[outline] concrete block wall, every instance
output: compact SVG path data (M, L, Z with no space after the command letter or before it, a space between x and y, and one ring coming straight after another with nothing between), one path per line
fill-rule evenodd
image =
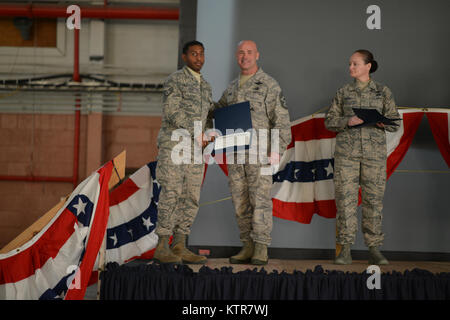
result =
M37 176L70 177L73 172L74 142L74 115L60 114L10 114L2 113L0 117L0 175L17 176ZM128 116L93 114L82 115L80 123L79 183L104 163L124 150L127 150L127 168L137 169L151 161L155 161L157 153L156 140L161 123L160 116ZM73 183L57 182L0 181L0 248L13 239L59 202L61 198L71 193L73 189Z
M127 168L133 168L137 169L152 161L156 161L157 151L156 141L159 130L161 126L161 117L143 116L112 116L108 115L103 118L104 123L103 126L104 150L104 162L112 158L123 150L127 149Z
M74 139L74 115L44 114L0 114L1 123L0 132L0 146L1 150L0 163L0 175L35 175L43 176L50 175L60 177L72 176L73 149ZM85 118L82 118L81 125L80 144L82 148L86 140L85 133Z

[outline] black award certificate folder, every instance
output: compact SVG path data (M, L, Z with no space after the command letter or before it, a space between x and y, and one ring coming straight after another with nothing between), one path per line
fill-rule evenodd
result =
M380 114L378 110L374 109L363 109L353 108L353 110L356 116L364 121L364 123L357 125L351 127L354 128L371 125L376 125L376 123L382 123L386 125L392 125L399 126L393 121L401 120L403 119L389 119Z
M214 152L220 152L235 151L241 149L249 149L251 141L251 132L246 130L252 129L252 125L250 109L250 103L247 101L235 104L214 110L215 129L220 131L220 136L216 137L214 143Z

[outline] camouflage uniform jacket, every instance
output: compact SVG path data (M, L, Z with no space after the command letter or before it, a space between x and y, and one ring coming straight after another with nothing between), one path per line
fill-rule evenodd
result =
M177 129L186 129L190 134L193 142L194 137L194 121L202 121L202 130L204 133L208 114L213 109L212 90L210 84L201 77L201 82L199 83L185 66L172 74L167 78L164 84L163 107L163 112L161 128L158 135L158 149L172 149L179 141L171 141L172 132Z
M392 93L388 87L370 79L366 87L362 89L358 88L355 81L345 85L338 90L326 115L325 120L325 125L329 130L337 132L335 156L347 156L354 151L352 148L356 142L361 142L361 150L363 155L373 158L386 158L386 136L385 131L393 132L398 130L398 126L386 125L384 130L375 126L366 126L355 128L350 128L347 124L349 119L355 115L352 108L376 109L383 115L388 118L400 118ZM399 125L399 120L395 122Z
M245 101L249 101L251 114L252 125L254 129L279 129L279 153L281 154L286 150L287 146L291 141L290 119L284 96L278 82L259 68L257 72L239 88L239 77L231 82L223 94L218 103L218 107L222 107L233 104ZM270 135L267 140L270 142Z

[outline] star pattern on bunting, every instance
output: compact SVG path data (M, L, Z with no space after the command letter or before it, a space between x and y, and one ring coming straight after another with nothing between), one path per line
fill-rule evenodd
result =
M82 213L84 213L87 203L88 202L83 202L81 198L80 196L78 199L78 203L72 206L77 209L77 214L76 214L77 216L81 214Z
M142 216L143 224L147 229L147 232L150 228L150 227L154 225L151 221L149 216L147 219L143 217Z
M114 232L113 236L109 236L109 238L113 240L113 246L115 246L117 244L118 240L117 236Z
M333 166L331 165L331 161L327 164L329 165L325 168L326 172L326 177L328 177L333 174L334 170L333 171Z
M80 228L89 227L93 213L93 209L94 205L90 198L84 194L76 194L73 198L68 205L67 208L77 219L77 223Z

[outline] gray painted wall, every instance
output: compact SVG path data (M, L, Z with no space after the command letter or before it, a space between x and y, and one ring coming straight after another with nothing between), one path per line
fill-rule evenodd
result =
M350 80L347 70L349 57L355 49L370 49L379 63L379 69L372 78L391 87L398 106L433 107L450 107L449 54L450 29L448 24L449 0L399 0L395 1L327 0L318 1L222 0L198 0L197 39L206 45L206 60L203 73L213 87L214 99L218 99L228 83L239 73L233 54L240 39L251 39L257 42L261 54L260 63L264 70L276 78L284 90L292 121L328 106L337 89ZM403 161L387 183L384 205L384 231L386 235L383 249L389 251L450 252L450 176L448 168L438 150L425 117ZM227 179L218 166L209 166L202 193L200 209L189 239L189 245L239 246L240 240L231 200L208 204L208 202L230 197ZM274 218L272 247L333 249L335 245L335 220L316 216L309 225ZM381 9L381 30L368 30L366 26L366 7L376 3ZM366 249L359 229L354 249ZM442 170L448 173L427 173L423 170Z

